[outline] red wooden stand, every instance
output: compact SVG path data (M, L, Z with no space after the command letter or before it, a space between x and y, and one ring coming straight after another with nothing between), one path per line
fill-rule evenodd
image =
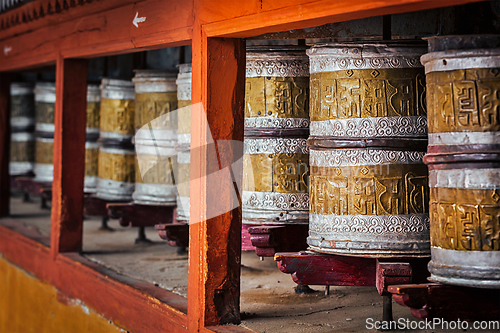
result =
M115 203L121 203L123 202L112 201L99 198L93 195L84 195L84 215L91 216L100 216L102 219L101 230L112 231L115 231L107 225L109 219L107 205Z
M119 219L120 225L124 227L129 226L139 228L136 243L150 242L145 235L145 227L150 226L154 226L157 224L171 224L174 220L174 212L177 205L160 205L156 206L150 205L143 205L132 203L111 203L107 205L108 217L115 219Z
M252 236L250 233L250 229L253 228L253 225L242 223L241 241L242 243L242 251L256 251L256 248L254 244L253 246L252 240Z
M391 294L388 290L388 286L411 283L424 283L429 275L426 267L430 258L418 258L410 259L388 258L380 259L338 255L321 254L308 251L301 251L294 253L276 253L274 257L278 264L278 268L285 273L291 274L294 282L301 285L348 286L375 286L380 295L384 297L383 320L392 321L392 307Z
M31 177L15 177L15 182L17 185L16 187L21 189L25 194L25 199L28 199L28 195L41 196L41 209L48 209L47 202L48 201L52 200L52 182L40 182L36 181Z
M161 238L167 241L170 246L178 247L184 250L189 244L189 225L186 223L172 223L168 224L157 224L154 226L158 233Z
M388 287L388 292L392 293L394 299L399 305L410 307L412 313L416 318L423 319L428 319L439 318L449 321L456 321L459 319L465 321L475 321L500 320L500 289L486 289L454 286L437 283L426 283L424 284L393 285Z
M248 228L248 231L250 235L251 243L255 248L256 254L261 257L273 257L278 252L299 251L306 250L307 248L306 240L308 235L308 224L298 224L294 225L290 224L291 225L267 226L262 225Z

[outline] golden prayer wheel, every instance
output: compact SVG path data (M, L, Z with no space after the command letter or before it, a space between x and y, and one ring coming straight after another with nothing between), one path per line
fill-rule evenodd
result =
M500 120L498 111L500 82L500 38L495 36L467 35L433 37L428 39L430 52L422 57L427 77L429 125L429 148L424 160L429 167L431 235L432 260L428 265L432 281L472 287L500 288Z
M254 224L270 224L307 223L309 208L308 179L309 175L309 152L306 142L309 131L309 104L308 100L309 86L309 71L308 60L303 47L249 47L247 51L245 103L245 135L244 142L242 199L243 205L243 223Z
M133 83L130 81L111 79L103 79L100 87L101 91L100 112L100 130L96 196L103 199L110 200L118 200L127 201L131 199L134 188L135 172L134 167L135 155L131 140L134 133L134 100L135 96Z
M9 175L19 175L31 173L34 167L34 146L35 140L34 136L35 116L34 99L33 84L29 83L12 83L10 88L11 96L11 116L10 120L11 126L11 147L9 169Z
M191 88L192 64L182 64L178 66L179 72L176 83L177 85L177 95L179 111L178 114L178 140L177 167L177 189L178 193L177 200L177 220L187 222L189 221L190 207L190 150L191 136L190 132L191 124L191 112L190 108L191 104Z
M56 98L55 87L55 83L36 83L35 90L35 107L36 121L35 128L36 132L35 153L35 161L34 172L35 176L34 180L42 182L52 182L53 178L53 154L54 132L55 128L54 121L54 111Z
M99 136L100 102L100 91L99 86L93 85L88 85L87 90L87 112L86 110L87 117L85 155L85 167L84 190L85 193L95 193L97 185L98 155L99 144L96 142Z
M310 196L309 234L307 242L311 249L318 252L377 257L425 256L429 254L428 171L422 161L427 143L424 73L418 58L426 51L420 44L397 43L335 44L313 46L307 53L310 58L311 118L309 146L311 171L309 192Z
M137 160L135 178L136 185L133 195L134 202L141 204L154 205L175 205L177 194L174 172L176 172L177 158L177 152L175 148L177 144L177 112L177 87L175 82L176 78L173 74L165 71L137 70L133 81L135 85L135 127L137 131L134 141L137 155Z
M11 116L10 120L12 132L33 132L35 124L35 117L34 86L32 83L12 83L10 88L11 98Z

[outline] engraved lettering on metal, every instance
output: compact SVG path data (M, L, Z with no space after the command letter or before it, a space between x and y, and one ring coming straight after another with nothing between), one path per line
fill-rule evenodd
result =
M309 77L256 77L246 79L245 100L245 118L268 118L272 119L279 118L283 119L290 118L309 118L309 103L308 99L309 91ZM302 121L298 123L292 121L290 125L304 125Z
M152 205L156 205L167 204L171 205L176 203L177 189L175 185L171 185L151 183L142 183L136 182L135 186L135 190L132 196L134 202L141 204Z
M117 148L107 148L101 146L99 150L98 163L98 175L96 195L102 199L115 200L130 200L135 186L134 182L135 174L135 170L134 166L135 162L135 154L133 150L129 150Z
M484 68L490 68L495 69L500 67L500 49L476 49L474 50L460 50L433 52L426 54L421 57L421 61L425 68L426 74L431 72L448 71Z
M33 133L25 132L20 133L11 133L11 141L10 162L34 162L35 156L35 137Z
M442 72L428 72L427 77L429 115L428 119L429 125L429 133L458 132L477 132L500 131L500 116L498 110L500 106L500 77L498 68L477 68L475 69L464 69Z
M311 166L328 167L356 166L361 165L399 164L421 164L425 153L416 151L402 151L383 149L341 149L321 151L311 148L310 155L310 160Z
M396 68L396 69L421 67L420 60L420 56L426 52L427 48L417 45L399 43L397 44L392 43L352 44L331 44L317 45L310 48L307 52L310 58L310 70L311 74L316 73L346 70Z
M388 165L363 165L343 167L321 167L311 166L311 172L309 190L311 203L310 208L311 214L335 215L387 215L414 214L427 213L429 196L427 170L426 165L396 164Z
M324 136L345 137L356 138L379 137L425 137L427 134L427 122L425 116L404 116L400 117L372 117L344 119L333 119L318 121L311 121L310 132L310 136Z
M471 251L500 251L500 189L487 189L439 188L431 188L430 205L430 211L432 223L431 234L431 240L432 246L452 250Z
M426 112L425 101L425 81L422 67L413 69L389 69L367 70L351 70L311 74L311 121L318 121L331 119L377 117L425 116Z
M429 171L429 186L439 188L449 188L472 189L500 189L500 169L496 168L486 168L482 169L452 169L438 170L434 169Z
M85 174L86 178L88 176L92 177L93 176L97 176L98 172L98 160L99 148L99 144L90 142L86 142L85 159Z
M54 139L52 138L41 138L37 137L36 139L35 148L35 160L37 164L52 164L53 162L53 147Z
M246 153L243 157L243 185L242 187L244 191L273 192L292 193L307 193L309 181L309 166L307 154L288 154L278 153L276 154L256 154L250 155Z
M35 99L36 129L38 131L53 132L55 127L54 126L54 109L56 97L55 94L55 84L51 83L37 83L34 90L35 94Z
M128 201L132 199L132 194L135 187L135 183L116 181L115 180L98 178L97 185L96 196L103 199L112 200L119 200Z
M87 130L86 128L87 133L98 133L100 125L100 90L98 86L90 85L87 88L87 120L86 125L87 123Z
M131 81L108 79L103 79L100 87L101 91L100 114L100 135L102 138L129 139L135 133L134 128L134 110L135 112L134 100L135 96L133 84Z
M291 154L309 154L309 148L307 145L307 140L300 138L297 139L293 138L269 138L261 139L245 138L244 145L244 154L282 153Z

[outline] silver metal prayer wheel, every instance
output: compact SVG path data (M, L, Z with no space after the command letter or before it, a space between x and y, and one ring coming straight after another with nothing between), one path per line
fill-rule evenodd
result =
M12 83L10 88L11 96L11 116L10 120L11 126L11 147L9 169L9 175L21 175L31 173L34 167L34 162L35 156L34 151L35 139L34 134L35 116L33 84L29 83Z
M418 58L426 51L422 44L394 43L340 44L317 45L308 50L310 65L311 106L310 111L311 123L309 144L311 173L309 190L310 198L309 235L307 242L311 249L318 252L354 255L369 257L412 257L429 255L428 175L426 167L422 161L427 143L424 74Z
M95 193L97 186L98 162L98 157L99 145L96 140L99 138L100 108L100 97L101 93L99 87L95 85L87 85L87 117L85 155L85 167L84 190L85 193Z
M190 63L179 65L179 72L176 83L177 85L177 95L179 111L178 112L178 143L177 164L177 177L176 181L178 194L177 199L177 221L189 222L190 210L190 168L191 118L191 89L192 67Z
M135 127L137 131L134 141L137 155L137 161L135 175L136 186L133 195L134 202L139 204L154 205L175 205L177 200L177 189L175 183L175 175L177 167L177 121L177 95L176 76L169 72L148 70L137 70L133 81L135 85Z
M35 88L35 107L36 121L35 128L36 132L35 153L35 161L34 172L35 176L34 180L42 182L52 182L53 178L53 154L54 132L55 128L54 121L54 111L56 99L55 84L53 83L49 83L37 82Z
M465 35L461 36L442 36L429 38L429 53L421 57L427 76L429 127L429 148L424 160L429 165L431 234L432 261L428 265L432 281L472 287L500 288L500 120L498 111L500 82L500 36Z
M309 210L308 178L309 174L309 152L306 142L309 130L309 63L303 47L268 46L247 48L245 104L245 135L244 142L242 199L243 205L243 223L254 224L272 224L307 223Z
M131 140L134 133L134 100L135 96L133 83L130 81L111 79L103 79L100 87L101 91L100 112L100 131L98 160L97 185L96 196L102 199L128 201L132 199L132 194L134 190L135 170L134 166L135 162L135 154Z

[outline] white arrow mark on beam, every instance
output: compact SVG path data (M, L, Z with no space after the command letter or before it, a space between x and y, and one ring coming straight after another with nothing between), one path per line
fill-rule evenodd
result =
M12 47L6 46L4 48L4 55L7 56L8 54L8 53L12 51Z
M138 17L138 12L136 12L136 15L133 21L133 26L134 24L137 28L138 27L138 23L144 22L146 19L146 17Z

